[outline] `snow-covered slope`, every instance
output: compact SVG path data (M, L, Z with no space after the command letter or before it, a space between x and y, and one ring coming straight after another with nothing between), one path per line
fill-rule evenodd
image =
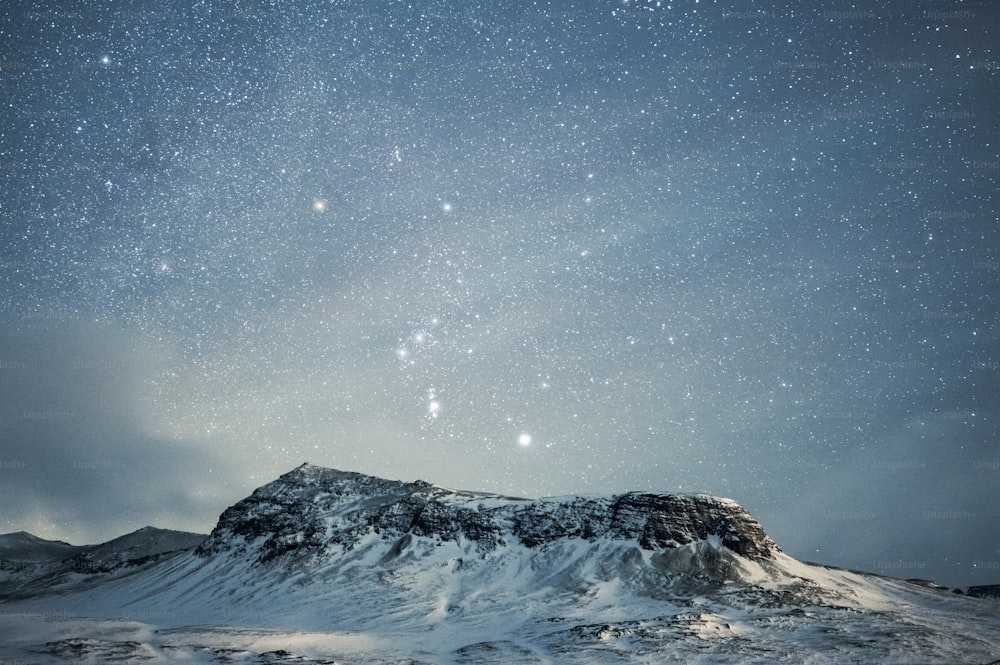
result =
M125 573L162 558L192 550L205 540L206 535L147 527L99 545L75 546L56 541L46 541L22 532L0 536L0 599L22 599L48 595L54 592L73 591L104 583L107 574L117 571Z
M531 500L449 490L422 482L408 484L303 464L225 511L208 539L186 549L59 583L0 605L0 630L21 636L0 653L2 659L54 662L65 654L96 659L269 662L624 663L703 662L986 663L1000 657L1000 613L995 599L972 598L887 578L804 564L782 553L753 518L735 502L710 496L633 493L604 497L567 497ZM32 635L23 617L58 617L49 630Z

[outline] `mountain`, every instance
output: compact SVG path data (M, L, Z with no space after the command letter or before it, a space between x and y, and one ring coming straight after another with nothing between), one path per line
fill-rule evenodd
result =
M291 471L226 510L208 537L190 538L143 530L73 557L126 563L54 574L0 592L0 633L33 635L0 650L0 660L32 662L79 660L298 663L650 663L673 662L730 663L988 663L1000 657L1000 605L995 598L976 598L902 580L802 563L784 554L746 510L731 500L704 495L642 493L526 499L447 489L424 482L400 482L305 464ZM39 615L55 619L45 631L28 622Z
M0 561L10 563L30 563L35 564L50 561L58 561L68 558L83 548L63 542L45 540L23 531L0 535Z
M322 550L334 544L352 550L370 532L378 533L383 541L391 541L399 554L414 537L466 543L481 555L513 543L535 549L572 538L593 542L600 538L632 542L643 550L670 550L711 537L717 537L725 549L753 560L768 559L777 548L756 521L733 501L702 495L669 495L631 493L609 497L568 497L530 500L445 489L422 481L403 483L304 464L225 511L212 533L199 550L202 555L236 549L246 551L237 544L256 543L255 561L263 563L291 552Z
M170 555L192 550L206 539L206 535L148 527L97 545L74 546L63 542L43 540L25 532L0 535L0 579L3 583L0 599L17 599L34 597L56 591L77 590L102 583L104 578L97 575L114 571L128 571Z
M47 572L59 567L62 562L84 551L85 547L74 546L64 542L46 540L23 531L0 535L0 594L9 596L23 583L42 576Z
M148 526L105 543L89 547L73 559L76 571L108 572L115 569L137 565L164 555L189 550L199 545L205 540L206 536L202 534L162 529Z

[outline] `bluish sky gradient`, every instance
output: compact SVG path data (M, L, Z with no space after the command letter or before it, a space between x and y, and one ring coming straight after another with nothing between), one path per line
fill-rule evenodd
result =
M1000 217L997 194L1000 177L1000 9L992 2L887 2L866 10L841 2L628 2L585 3L185 3L123 2L84 8L15 0L0 11L0 527L78 543L104 540L148 524L207 532L223 508L303 461L394 478L527 496L648 490L707 492L740 500L793 557L962 585L1000 582Z

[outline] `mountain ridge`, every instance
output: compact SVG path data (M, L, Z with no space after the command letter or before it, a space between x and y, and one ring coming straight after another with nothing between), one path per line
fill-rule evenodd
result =
M733 510L734 514L748 519L756 544L749 548L750 553L762 559L781 549L739 503L732 499L704 493L661 493L646 491L634 491L611 495L591 494L561 495L534 499L486 492L453 489L421 480L410 481L390 480L358 472L325 467L305 462L254 490L250 495L224 510L214 528L207 534L165 529L148 525L101 543L77 546L63 541L45 539L23 530L0 535L0 559L10 571L18 564L38 565L46 563L100 559L101 553L118 562L114 567L147 560L153 556L191 550L203 557L224 549L218 530L226 523L231 531L233 524L250 515L245 505L256 497L271 496L275 487L284 489L299 488L332 480L350 481L380 490L383 502L367 503L364 508L391 504L393 498L402 499L413 496L430 501L450 497L467 502L505 502L526 507L539 504L557 508L576 503L593 503L616 498L638 498L661 497L684 498L700 504L711 504ZM150 534L175 537L187 541L178 545L137 551L133 557L121 555L122 545ZM599 531L578 525L576 529L565 527L557 531L560 537L580 536L594 540ZM738 553L745 554L749 549L732 538L728 541L722 539L721 544ZM283 553L281 544L275 543L268 547L264 562L277 558ZM311 544L307 536L298 542L285 544L285 552L293 552ZM807 565L834 570L847 570L820 562L802 562ZM639 539L639 545L651 550L657 544L648 539ZM375 519L366 524L379 530L388 525ZM867 571L851 570L852 573L900 579ZM537 546L546 539L533 539L528 533L527 546ZM253 535L254 529L236 529L236 536ZM426 526L419 518L408 526ZM98 562L90 567L99 572L104 566ZM999 585L980 585L975 589L991 589ZM675 546L686 544L675 542L660 543ZM941 589L946 588L930 581L931 586Z
M0 535L0 579L5 587L0 595L0 600L36 596L50 590L84 587L96 579L95 575L133 569L166 556L191 550L205 539L206 535L147 526L105 542L91 545L73 545L60 541L49 541L23 531ZM78 579L82 574L86 579Z
M0 571L0 633L29 635L16 647L0 645L0 659L21 662L182 660L201 663L226 661L308 665L331 662L380 663L660 663L882 662L987 663L1000 649L1000 609L992 598L975 598L887 577L802 563L784 553L737 502L712 496L646 492L530 499L448 489L423 481L403 482L306 464L284 474L225 510L208 536L145 528L88 550L103 553L96 566L69 564L94 560L75 556L51 568Z
M0 560L11 562L36 563L48 560L59 559L69 556L71 552L78 551L81 546L75 546L63 541L43 539L24 530L0 535Z
M227 509L198 551L202 556L218 552L241 539L265 538L259 560L264 562L295 550L320 548L329 543L350 547L369 529L385 537L401 538L406 534L451 540L462 539L474 542L481 553L494 550L512 538L531 548L563 538L579 537L592 542L602 536L635 541L643 550L672 549L715 535L727 549L756 561L767 559L779 549L762 528L736 501L703 494L666 494L631 492L607 496L570 496L530 499L446 488L423 481L392 481L357 473L324 468L306 463L255 490L250 496Z

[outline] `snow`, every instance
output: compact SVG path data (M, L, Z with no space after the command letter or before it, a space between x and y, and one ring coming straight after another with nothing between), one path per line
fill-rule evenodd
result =
M142 530L98 547L110 561L140 553L159 552L160 556L97 574L65 573L29 588L34 592L15 597L0 590L0 663L110 662L263 663L600 663L921 663L990 662L1000 651L1000 605L996 600L967 597L890 578L803 563L775 549L769 555L746 558L729 549L720 534L648 550L634 537L560 535L528 545L509 531L508 507L526 500L447 490L422 483L403 484L313 467L301 467L253 494L253 500L219 521L232 527L288 506L304 511L267 524L282 531L243 538L217 527L214 550L163 552L191 537ZM377 530L363 508L413 498L497 514L498 542L489 549L447 520L440 522L448 533ZM568 496L534 502L532 515L544 529L610 504L612 499ZM320 523L328 540L283 552L266 562L257 555L272 537L306 541L306 531L296 531L299 520L310 529ZM740 510L738 505L702 496L704 507ZM330 536L349 531L353 538L335 542Z
M655 587L665 579L650 568L657 555L620 541L567 539L545 549L511 545L484 556L458 542L415 537L404 548L405 556L383 565L385 541L371 533L353 550L300 573L286 567L264 576L224 558L204 559L188 553L134 574L108 579L103 588L0 605L0 658L5 662L55 663L70 656L83 662L220 662L334 662L631 663L693 662L722 663L806 662L816 663L903 662L952 663L960 656L984 662L1000 648L1000 613L996 602L927 589L898 580L809 565L780 553L766 565L738 558L739 580L729 584L710 584L688 594ZM700 557L722 546L709 539L678 548L693 567L688 578L699 575Z
M330 654L357 653L376 655L386 650L377 639L362 634L329 632L287 632L256 630L241 630L207 626L160 629L151 624L134 621L77 618L58 621L37 619L29 614L0 614L0 635L4 636L0 650L5 662L60 663L79 658L79 662L183 662L188 663L253 662L253 658L270 652L271 658L263 662L281 662L279 652L283 651L310 662L314 659L325 660Z

